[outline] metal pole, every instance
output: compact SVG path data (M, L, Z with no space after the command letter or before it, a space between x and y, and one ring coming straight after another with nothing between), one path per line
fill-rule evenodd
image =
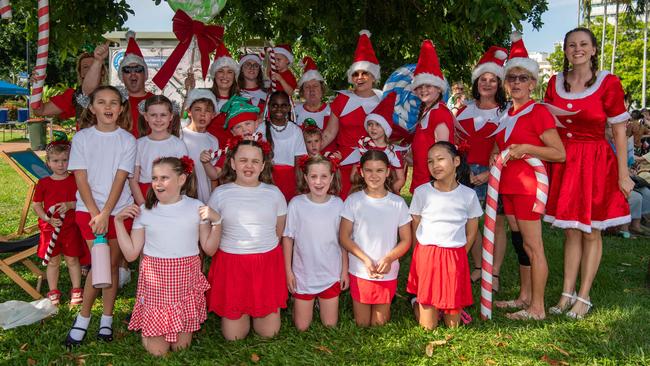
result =
M642 86L642 99L641 103L642 109L646 109L646 97L647 67L647 48L648 26L648 12L647 8L644 8L644 38L643 59L643 63Z
M614 33L611 62L610 71L613 75L614 74L615 66L615 60L617 44L618 19L619 17L619 4L618 0L616 0L615 14Z
M603 25L602 31L601 42L600 69L604 69L604 52L606 36L607 18L607 0L603 0L602 2L604 9L603 22L602 27Z

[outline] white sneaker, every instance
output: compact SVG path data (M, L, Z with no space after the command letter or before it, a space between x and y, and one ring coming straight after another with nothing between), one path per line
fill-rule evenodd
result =
M131 270L123 267L119 267L119 288L123 288L126 284L130 282L131 278Z

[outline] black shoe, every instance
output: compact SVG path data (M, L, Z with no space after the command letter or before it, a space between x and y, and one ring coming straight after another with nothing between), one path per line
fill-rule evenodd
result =
M80 345L82 343L86 333L87 329L82 328L73 326L76 324L76 317L73 323L73 325L68 333L64 343L67 349L71 349L72 347ZM72 338L70 334L72 330L78 330L83 331L84 335L84 336L81 340L76 340Z
M101 341L109 342L113 341L113 331L112 327L104 326L105 327L100 327L99 330L100 332L102 329L106 329L110 330L110 334L102 334L98 332L97 337L98 340L103 340Z

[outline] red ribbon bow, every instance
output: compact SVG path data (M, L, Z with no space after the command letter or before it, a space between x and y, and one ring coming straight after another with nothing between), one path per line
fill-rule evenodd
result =
M185 155L178 160L180 160L182 165L183 171L188 176L192 174L194 167L194 162L189 156Z
M328 159L329 160L331 165L331 169L332 173L335 173L338 169L341 160L335 156L332 152L325 152L324 157Z
M205 79L210 63L210 53L216 50L219 43L223 41L224 27L213 25L206 25L200 21L192 20L191 17L179 9L176 12L173 18L173 31L179 41L179 43L167 60L154 77L153 82L161 89L163 89L173 74L183 56L190 46L193 36L196 36L198 47L201 57L202 74Z

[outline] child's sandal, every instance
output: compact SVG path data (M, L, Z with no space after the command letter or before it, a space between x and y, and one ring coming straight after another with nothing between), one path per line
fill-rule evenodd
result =
M88 330L83 328L77 327L75 326L76 322L76 317L73 323L73 324L64 341L64 345L69 351L72 347L80 345L85 337L87 331ZM71 334L72 330L78 330L83 332L83 336L81 340L75 340L75 339L71 337Z
M61 292L57 289L49 291L46 295L46 297L51 301L54 306L59 305L61 296Z
M83 300L83 289L81 288L72 288L71 293L70 306L77 306L82 304Z

